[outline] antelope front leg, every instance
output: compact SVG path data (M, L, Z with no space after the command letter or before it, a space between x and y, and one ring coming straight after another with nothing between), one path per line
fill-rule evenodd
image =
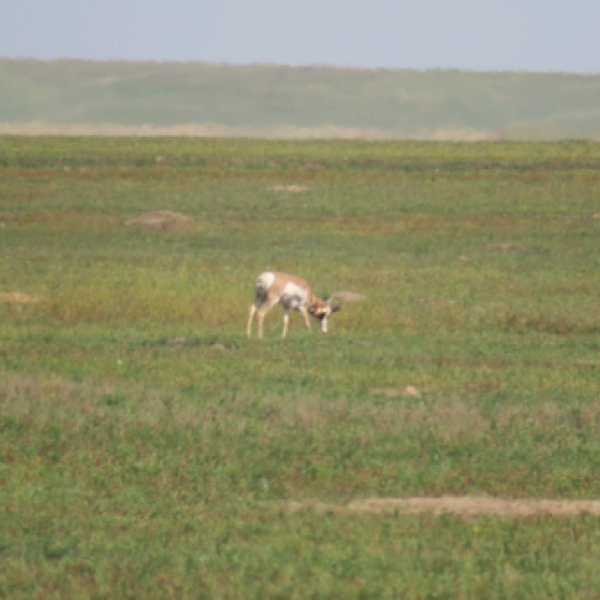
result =
M308 330L311 331L311 326L310 321L306 307L300 307L299 309L302 315L304 322L305 325Z
M289 320L289 309L284 308L283 313L283 328L282 339L285 338L287 333Z

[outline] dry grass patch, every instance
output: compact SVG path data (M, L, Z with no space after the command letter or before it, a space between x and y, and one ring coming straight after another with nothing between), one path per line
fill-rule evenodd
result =
M517 247L514 243L510 242L503 242L499 243L495 243L488 246L489 249L504 250L511 250L516 248Z
M173 396L159 390L152 390L140 385L129 385L125 387L110 383L97 384L91 383L76 383L51 379L43 380L14 373L0 373L0 411L3 416L24 419L36 427L43 427L50 424L75 429L80 427L90 420L102 421L113 417L113 406L126 397L131 404L137 408L131 412L119 417L125 422L142 422L153 424L159 421L165 406Z
M76 123L64 125L55 125L42 122L33 122L25 124L0 123L0 134L18 135L91 136L117 136L154 137L158 136L181 137L223 137L271 139L297 139L302 140L325 139L357 139L380 140L403 139L447 141L472 141L497 140L503 137L495 130L464 128L423 129L416 133L370 127L346 127L333 125L316 127L307 127L287 126L258 128L252 127L237 127L215 124L197 124L193 123L171 126L108 124L95 124Z

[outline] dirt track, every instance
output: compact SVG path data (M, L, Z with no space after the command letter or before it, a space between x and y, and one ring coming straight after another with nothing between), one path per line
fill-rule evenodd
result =
M341 505L307 502L295 502L288 504L288 509L293 512L303 509L311 509L318 513L340 512L367 513L378 513L398 511L412 514L426 512L437 514L450 514L466 517L475 517L484 515L521 517L538 515L569 516L585 513L600 516L600 501L590 500L500 499L499 498L468 497L443 497L429 498L423 497L401 498L384 498L355 500L345 505Z

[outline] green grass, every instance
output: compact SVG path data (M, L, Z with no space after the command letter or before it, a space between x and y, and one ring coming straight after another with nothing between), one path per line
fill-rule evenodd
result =
M303 597L396 598L599 598L600 532L594 517L481 517L469 520L454 516L288 512L286 502L300 500L343 504L355 498L421 495L473 495L512 498L596 499L600 494L600 417L597 292L600 191L600 145L583 142L466 144L2 137L0 143L0 291L45 296L40 303L0 302L0 598L278 598ZM368 300L348 305L334 317L329 336L304 331L298 314L292 315L288 338L282 342L280 309L267 316L264 341L245 339L245 322L255 276L266 267L301 274L323 295L342 289L365 293ZM180 211L194 220L181 230L151 230L127 221L154 208ZM305 192L275 191L273 185L306 185ZM417 388L419 396L402 395L407 385Z

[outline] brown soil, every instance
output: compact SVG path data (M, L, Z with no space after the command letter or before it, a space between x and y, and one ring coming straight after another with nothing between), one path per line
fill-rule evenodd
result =
M429 512L437 515L448 514L464 517L475 517L485 515L519 517L540 515L569 516L585 513L600 516L600 501L588 500L508 499L473 497L438 497L384 498L355 500L345 505L341 505L307 502L294 502L287 505L289 511L294 512L304 509L313 510L319 514L348 512L355 513L381 513L398 511L411 514Z

